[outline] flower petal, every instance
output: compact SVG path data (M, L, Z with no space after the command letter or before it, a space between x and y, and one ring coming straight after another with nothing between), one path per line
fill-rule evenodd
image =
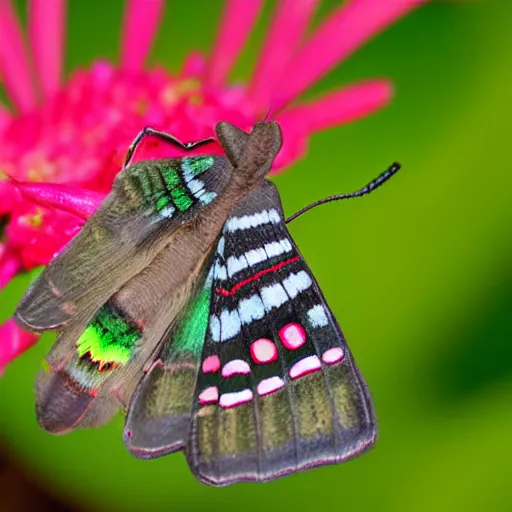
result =
M182 69L181 77L186 78L197 78L202 76L206 68L206 60L205 56L201 52L193 51L186 56Z
M218 88L223 85L255 22L262 6L263 0L228 0L219 26L216 40L209 63L206 80L207 85L213 88Z
M161 18L164 6L164 0L128 0L127 2L124 20L121 50L121 66L125 69L132 72L138 71L142 68L154 38L156 34L159 22Z
M4 288L8 283L16 274L20 270L21 266L21 261L9 250L5 244L0 243L0 290Z
M76 235L83 225L83 219L57 209L51 209L33 205L27 201L20 204L10 217L4 231L7 246L21 259L21 266L26 269L31 269L37 266L48 264L55 255Z
M104 194L62 184L21 182L15 182L15 186L28 198L40 205L53 208L70 213L85 220L89 218L96 210L105 198Z
M25 112L31 110L36 104L36 94L35 90L25 42L18 20L10 0L0 0L0 67L5 87L12 102L20 111Z
M277 5L276 12L257 63L249 89L249 95L258 110L268 108L270 100L275 89L280 82L287 67L298 48L309 23L311 17L318 3L318 0L284 0Z
M390 100L393 94L393 90L391 82L387 80L373 80L355 84L324 96L318 100L296 106L286 110L277 116L276 120L280 123L285 133L288 127L295 132L301 132L308 135L313 132L322 130L359 119L385 106Z
M15 323L13 319L9 319L2 325L0 325L0 375L8 364L38 341L39 336L35 334L24 331Z
M352 0L335 10L309 38L290 64L286 72L286 80L282 82L278 95L275 99L279 106L289 103L338 63L346 58L366 41L412 9L424 3L429 0Z
M66 7L66 0L31 0L29 12L29 31L34 63L40 80L42 92L46 96L52 95L59 89L61 76L64 50Z
M0 216L8 214L12 208L15 200L15 195L11 181L5 180L1 180L0 176Z

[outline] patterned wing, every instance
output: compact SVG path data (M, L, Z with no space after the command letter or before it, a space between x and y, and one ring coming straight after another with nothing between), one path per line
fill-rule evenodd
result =
M179 193L173 192L163 196L167 202L165 208L160 210L148 198L147 208L154 207L150 219L141 214L141 228L154 221L154 231L135 231L134 236L139 241L125 240L112 226L113 237L119 241L119 253L124 257L128 253L138 255L139 260L134 270L131 260L121 262L115 257L116 266L102 259L108 255L89 229L76 244L82 248L97 244L99 252L92 257L101 268L87 275L79 274L76 279L84 286L90 286L96 291L92 296L87 288L74 298L72 304L79 308L60 330L60 336L48 355L46 369L40 372L37 382L36 411L41 426L50 432L61 433L81 427L97 426L106 422L122 407L126 405L142 375L142 370L181 311L187 305L216 234L198 237L194 229L178 229L188 218L201 219L209 217L200 207L212 201L214 194L221 192L230 174L230 167L223 159L202 158L180 160L180 171L166 177L177 176L181 181L176 186ZM77 252L73 249L56 259L54 268L50 265L47 277L60 269L59 283L73 283L73 269L66 266L71 253ZM32 305L40 303L39 291L45 298L44 278L35 286ZM147 256L161 243L152 239L163 235L168 243L151 259ZM50 289L52 304L60 300L62 287L57 294L55 289ZM142 183L142 177L137 181L132 173L125 179L133 185L132 180ZM94 228L103 217L90 220ZM122 234L130 219L118 227ZM166 229L174 230L170 244ZM215 208L216 201L206 208ZM41 313L36 307L38 317Z
M341 462L356 456L373 443L376 437L376 425L370 397L365 383L354 361L343 336L316 283L285 226L279 196L274 186L267 181L237 205L225 225L214 256L212 293L209 324L201 357L186 453L191 469L200 480L211 485L226 485L240 481L264 481L315 466Z
M112 191L98 210L88 221L80 232L68 245L46 268L26 293L16 311L17 321L26 328L39 331L61 328L76 316L88 319L125 283L148 265L183 224L193 219L198 212L224 189L231 174L231 167L226 158L215 156L203 156L178 159L155 160L136 163L130 166L118 175Z
M74 321L64 329L46 359L46 369L40 372L37 381L36 408L38 420L42 427L53 433L64 433L74 429L101 425L109 421L120 409L128 404L132 394L143 375L143 368L152 360L160 343L188 303L193 293L207 254L197 254L185 259L182 247L193 243L191 231L187 230L180 239L180 243L171 244L162 251L147 268L135 276L104 304L85 325ZM178 261L180 272L176 271Z

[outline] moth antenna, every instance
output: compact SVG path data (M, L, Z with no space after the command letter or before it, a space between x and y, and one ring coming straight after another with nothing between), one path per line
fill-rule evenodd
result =
M127 153L123 167L126 168L131 162L137 148L144 138L144 137L151 136L155 137L162 141L172 145L182 150L189 151L201 146L216 141L212 138L208 138L193 142L184 143L171 134L149 127L144 127L138 134L130 146Z
M285 223L289 223L308 211L320 205L334 201L360 197L368 194L382 185L392 177L401 168L400 164L395 162L385 171L365 186L359 190L351 193L333 195L317 201L303 208L286 219Z

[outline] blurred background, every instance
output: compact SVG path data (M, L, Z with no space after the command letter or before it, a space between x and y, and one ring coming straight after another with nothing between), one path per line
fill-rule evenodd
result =
M512 154L510 141L512 110L512 2L504 0L431 1L378 36L320 82L307 96L313 96L344 83L379 76L389 76L396 86L396 97L389 107L365 119L313 136L307 156L275 179L288 214L323 196L358 189L397 159L404 168L387 186L364 200L326 205L292 223L291 232L307 259L341 325L373 394L381 434L374 449L348 464L321 468L263 485L243 484L221 489L208 488L194 480L181 453L152 461L135 460L123 449L121 416L105 428L54 437L42 431L35 422L32 381L53 339L49 335L9 367L0 381L0 510L81 510L272 510L429 511L436 510L493 511L512 510L511 470L512 462L512 290L511 286ZM178 70L186 53L195 48L208 52L222 8L221 0L170 1L149 61ZM93 2L70 0L66 70L88 65L99 56L117 60L123 1ZM232 76L236 79L247 78L257 55L274 2L269 2ZM10 284L0 308L0 321L9 317L29 280L23 275ZM325 0L317 14L317 21L340 2ZM16 5L23 14L26 2L18 1Z

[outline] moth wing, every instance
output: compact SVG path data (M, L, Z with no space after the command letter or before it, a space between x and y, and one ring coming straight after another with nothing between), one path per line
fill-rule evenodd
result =
M57 257L53 259L28 290L18 306L15 319L24 327L36 331L60 329L76 316L87 319L125 283L149 264L179 228L192 219L198 210L217 196L226 185L232 169L226 158L215 156L206 156L141 162L131 165L117 176L112 191L98 210L86 223L80 232Z
M196 381L209 318L212 276L210 272L186 309L180 320L166 337L160 354L140 383L132 398L127 415L124 433L124 442L131 453L140 458L152 458L164 455L184 448L188 436Z
M213 279L210 317L198 375L186 454L191 469L200 480L211 485L221 486L241 481L266 481L311 467L342 462L356 456L370 446L376 438L376 424L368 389L355 363L341 331L309 269L297 249L285 225L278 191L269 181L251 193L237 205L224 227L213 262Z
M171 243L167 244L144 269L132 277L103 301L92 313L76 315L59 331L60 335L47 357L47 369L40 372L37 382L36 406L37 416L42 427L53 433L64 433L79 428L102 425L129 403L132 394L143 375L143 368L152 358L166 332L186 303L192 291L198 270L207 254L192 254L190 248L194 239L194 230L185 229L176 231ZM209 195L219 192L231 169L227 166L209 169L201 178ZM191 207L197 209L207 203L202 201L196 183L197 203Z

